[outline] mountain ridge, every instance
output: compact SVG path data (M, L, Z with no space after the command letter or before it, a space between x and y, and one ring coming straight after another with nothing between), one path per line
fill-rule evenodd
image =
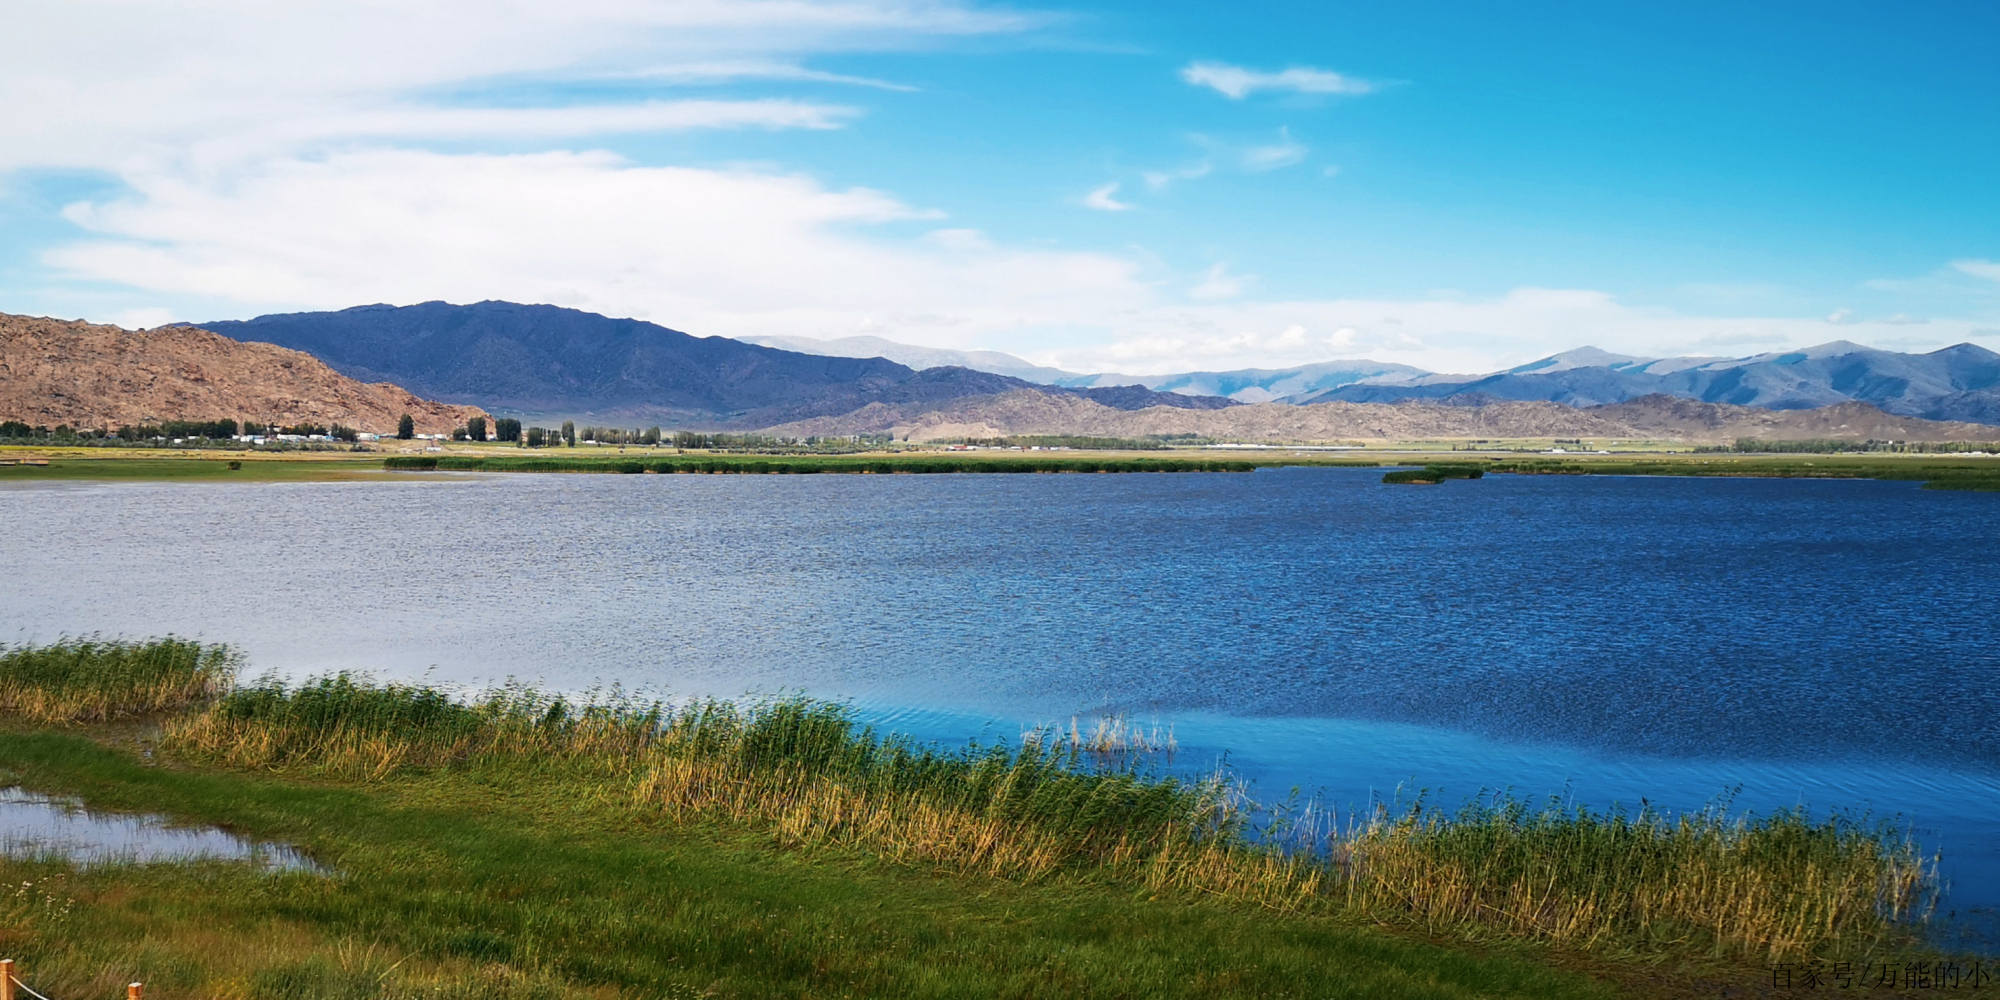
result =
M1043 367L1000 352L952 351L896 344L879 338L847 338L829 341L795 338L753 338L831 353L868 346L910 357L946 358L967 367L991 371L1004 364L1014 376L1066 387L1140 385L1155 391L1222 396L1246 403L1393 402L1405 399L1462 399L1475 396L1517 401L1544 400L1589 407L1661 393L1706 401L1780 409L1816 408L1851 399L1873 403L1892 413L1926 418L2000 424L2000 355L1968 342L1922 354L1906 354L1839 340L1794 351L1776 351L1737 358L1711 356L1647 357L1621 354L1586 345L1495 372L1480 374L1433 373L1411 366L1365 359L1328 361L1285 368L1198 371L1142 376L1111 373L1081 374Z
M462 306L436 301L409 306L367 305L337 311L279 314L202 324L202 328L247 342L267 342L313 354L338 371L359 378L390 378L428 396L526 415L587 412L615 420L671 424L690 429L743 429L843 413L875 403L901 406L1026 389L1082 395L1114 408L1156 405L1198 407L1235 405L1229 400L1170 396L1143 389L1063 389L961 367L933 367L920 372L883 358L849 358L804 354L718 337L697 337L643 320L611 317L550 305L527 305L489 300Z

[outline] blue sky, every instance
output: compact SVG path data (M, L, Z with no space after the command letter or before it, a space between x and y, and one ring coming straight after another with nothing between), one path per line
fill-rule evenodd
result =
M861 0L522 3L96 3L34 9L19 19L27 59L0 68L0 309L142 325L384 301L517 299L640 316L699 335L881 336L934 346L999 349L1077 370L1144 372L1284 365L1362 356L1449 371L1488 370L1585 343L1634 354L1745 354L1841 339L1920 351L1970 339L2000 349L2000 71L1987 48L2000 31L1995 4L1119 4L1012 6Z

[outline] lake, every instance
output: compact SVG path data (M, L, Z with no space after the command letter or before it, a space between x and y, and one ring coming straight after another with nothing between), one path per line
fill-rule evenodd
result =
M1954 908L2000 905L2000 531L2000 494L1924 491L1912 482L1497 476L1436 486L1383 486L1379 470L1293 468L1246 474L815 476L499 475L309 485L25 484L0 487L0 642L173 633L239 645L254 667L295 675L345 669L466 684L517 677L566 690L608 685L678 696L792 690L851 700L870 719L929 740L1018 739L1025 728L1111 712L1174 728L1177 769L1230 768L1271 798L1297 787L1344 811L1419 792L1450 805L1492 788L1601 806L1845 809L1899 822L1942 851Z

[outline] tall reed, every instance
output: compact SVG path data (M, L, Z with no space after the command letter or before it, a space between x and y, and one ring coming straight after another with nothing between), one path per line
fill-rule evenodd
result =
M207 702L226 691L234 678L239 659L229 648L170 637L142 642L93 639L67 640L44 646L0 647L0 712L17 714L39 722L99 721L179 710Z
M1501 799L1470 804L1455 813L1423 810L1420 803L1401 815L1380 812L1332 841L1330 856L1343 875L1341 891L1352 905L1369 912L1398 914L1435 932L1469 929L1473 925L1577 947L1691 943L1710 951L1781 955L1806 953L1828 941L1878 943L1925 917L1935 897L1935 860L1923 857L1913 841L1888 828L1837 817L1815 822L1799 809L1758 817L1733 817L1720 809L1670 817L1653 810L1601 812Z
M1014 880L1071 875L1233 900L1284 911L1344 915L1450 935L1524 937L1576 948L1777 956L1908 943L1935 895L1935 867L1908 838L1884 827L1790 811L1752 819L1715 810L1669 817L1650 809L1607 813L1498 799L1451 812L1385 809L1340 828L1313 811L1263 810L1221 778L1194 781L1145 774L1131 767L1134 755L1092 752L1098 734L1051 732L1021 745L943 749L876 734L840 705L798 698L746 703L704 701L671 708L608 697L576 703L513 687L465 700L430 687L370 684L342 674L293 687L267 681L232 691L169 726L161 748L185 758L239 766L297 768L378 780L410 768L473 767L498 763L569 767L545 781L591 781L596 794L670 821L707 817L760 826L784 846L860 848L901 860Z

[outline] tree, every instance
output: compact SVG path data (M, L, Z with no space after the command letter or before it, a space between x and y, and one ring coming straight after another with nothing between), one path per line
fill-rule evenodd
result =
M642 441L645 445L652 446L660 444L662 434L661 427L655 426L648 429L644 434Z
M518 442L521 438L521 423L518 419L506 418L496 419L496 440L503 442Z
M411 440L414 436L414 421L412 416L406 413L399 418L396 437L401 440Z
M467 437L473 442L483 442L487 440L487 425L486 418L482 417L471 417L467 424Z
M562 425L561 430L561 437L565 444L569 446L574 446L576 442L576 430L574 422L565 420Z

